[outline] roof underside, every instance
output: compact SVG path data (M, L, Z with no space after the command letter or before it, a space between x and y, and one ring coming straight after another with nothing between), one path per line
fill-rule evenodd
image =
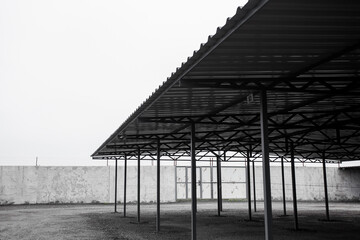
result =
M261 153L260 120L260 100L259 95L262 90L267 90L269 135L269 152L274 155L285 155L289 152L290 142L294 144L296 154L306 159L321 158L324 152L327 159L348 160L360 160L360 80L359 76L360 62L360 1L322 0L271 0L267 1L251 0L242 8L220 29L191 57L130 116L104 143L92 156L98 158L113 156L145 154L156 154L157 139L160 139L162 151L181 155L189 150L190 123L196 123L197 150L210 152L225 151L244 152L250 149L256 153Z

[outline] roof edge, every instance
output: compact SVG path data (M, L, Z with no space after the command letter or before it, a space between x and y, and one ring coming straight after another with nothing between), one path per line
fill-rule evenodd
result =
M249 0L242 8L238 7L235 15L227 20L223 27L218 27L215 35L209 35L208 40L205 44L201 43L199 50L194 52L192 56L188 57L187 61L182 63L180 67L176 68L176 71L172 73L170 77L161 85L135 110L115 132L108 137L105 141L90 157L100 156L102 155L97 155L111 140L127 128L128 125L132 123L146 110L169 89L173 86L185 75L200 62L235 31L251 18L254 14L264 6L270 0Z

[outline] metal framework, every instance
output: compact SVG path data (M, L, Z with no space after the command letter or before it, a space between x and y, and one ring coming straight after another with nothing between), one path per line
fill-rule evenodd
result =
M243 8L239 8L233 18L228 18L226 23L222 28L218 28L215 35L209 37L208 42L204 44L163 83L91 156L95 159L122 159L142 161L147 160L157 160L159 167L160 161L191 161L192 166L196 166L196 161L205 161L216 157L219 177L221 173L221 159L228 161L244 161L247 152L255 159L262 157L264 181L265 211L265 239L272 239L271 226L271 200L269 167L270 161L289 162L294 166L294 161L323 162L324 172L325 195L327 195L325 162L330 160L341 161L360 160L360 2L355 0L314 0L310 1L298 0L250 0ZM196 239L196 201L193 201L192 223L192 238ZM295 169L292 167L294 198L294 211L296 211L296 200ZM159 181L158 190L157 230L160 230ZM221 192L219 194L219 214L221 210ZM326 196L327 218L329 220L328 201ZM140 207L138 207L138 218L140 222ZM248 190L250 193L250 181L248 177ZM295 228L298 229L296 213ZM287 214L284 200L284 215ZM248 175L250 166L248 157Z

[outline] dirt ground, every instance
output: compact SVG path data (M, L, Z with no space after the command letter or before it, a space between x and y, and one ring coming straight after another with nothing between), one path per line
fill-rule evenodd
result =
M0 240L15 239L123 239L190 239L191 207L190 202L173 203L161 204L161 228L159 233L155 233L156 204L141 204L141 222L137 224L136 213L136 204L127 204L127 217L123 218L123 206L118 204L118 213L114 213L114 205L40 205L0 206ZM360 239L360 203L330 203L330 213L331 221L324 221L325 215L324 204L320 202L298 202L299 226L301 230L295 232L292 211L292 205L290 201L287 206L289 216L282 216L282 202L273 202L273 227L274 239ZM258 202L257 212L253 214L253 221L248 221L247 202L224 202L222 216L217 217L217 201L200 201L198 205L197 239L264 239L263 202Z

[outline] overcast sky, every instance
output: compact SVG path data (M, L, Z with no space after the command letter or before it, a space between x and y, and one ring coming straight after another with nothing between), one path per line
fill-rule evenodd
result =
M39 164L43 166L68 165L104 165L104 162L91 160L90 156L163 81L205 41L216 32L216 28L225 24L226 18L234 15L238 6L242 6L246 1L183 0L179 1L136 1L48 0L0 0L0 165L35 165L35 158L39 157Z

